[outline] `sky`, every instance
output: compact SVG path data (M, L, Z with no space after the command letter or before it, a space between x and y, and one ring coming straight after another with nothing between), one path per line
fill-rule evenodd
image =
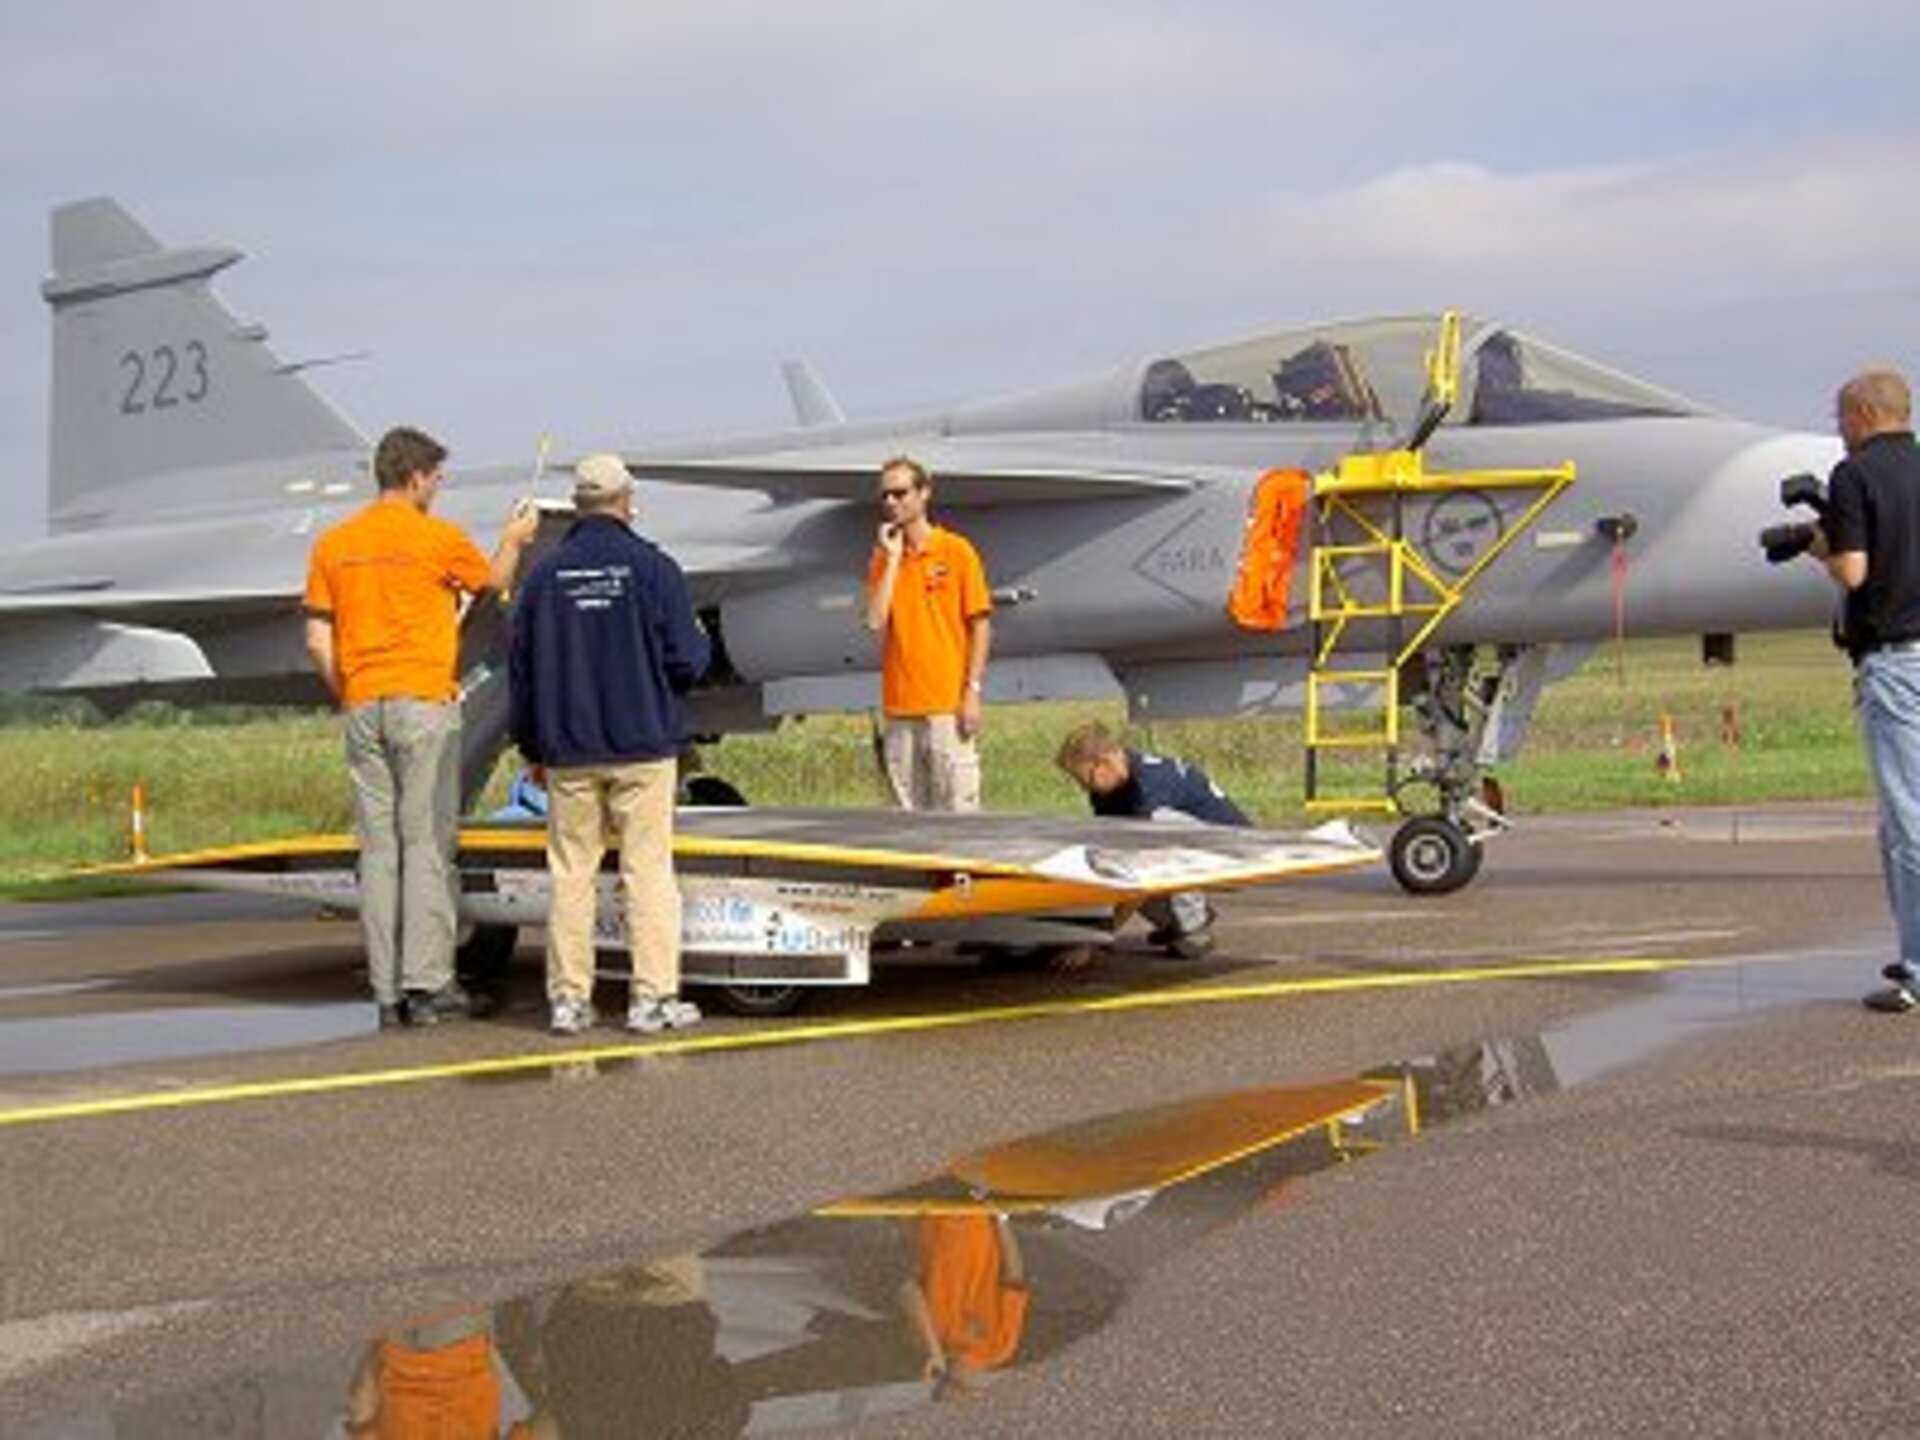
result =
M365 432L418 423L450 443L456 464L532 460L544 435L561 451L779 426L791 419L779 362L806 356L853 418L1045 383L1149 355L1333 319L1456 308L1502 321L1733 414L1788 427L1826 429L1836 383L1869 363L1920 369L1920 7L1894 0L1607 0L1607 4L1092 0L762 0L675 5L511 0L86 1L0 8L0 542L45 528L48 208L110 193L168 245L234 244L249 256L214 282L241 318L266 323L285 361L364 354L309 375Z

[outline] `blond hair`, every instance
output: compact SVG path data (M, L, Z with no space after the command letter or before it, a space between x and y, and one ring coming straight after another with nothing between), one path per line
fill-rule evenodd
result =
M1101 721L1091 720L1075 726L1063 739L1055 758L1055 763L1059 768L1076 777L1089 766L1122 748L1117 736Z
M881 464L878 473L881 480L895 471L906 472L915 490L925 490L931 485L931 476L926 467L916 460L904 454L900 454L888 459Z

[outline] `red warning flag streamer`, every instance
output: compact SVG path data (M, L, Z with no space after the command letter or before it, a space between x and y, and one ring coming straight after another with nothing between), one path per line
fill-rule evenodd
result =
M1626 683L1625 658L1626 620L1626 594L1629 569L1629 560L1625 537L1616 537L1612 545L1610 565L1614 620L1614 635L1617 682L1624 693Z
M1626 593L1629 564L1624 527L1616 526L1613 531L1610 558L1611 585L1613 605L1616 684L1619 705L1618 732L1622 740L1630 733L1631 717L1628 713L1628 698L1625 661L1626 617Z

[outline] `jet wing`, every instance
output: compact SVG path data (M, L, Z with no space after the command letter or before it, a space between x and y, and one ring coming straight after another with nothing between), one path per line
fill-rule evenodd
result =
M0 595L0 691L83 689L100 693L118 687L206 682L216 679L214 668L195 633L201 626L296 625L298 593L266 589L189 592L103 588L36 589Z
M297 609L299 598L298 588L256 587L204 590L119 588L108 582L86 582L60 587L37 586L27 591L0 592L0 620L48 615L112 620L137 614L143 622L162 624L174 619L185 621L197 616Z
M1212 467L1144 462L1122 446L1123 437L1107 434L1077 435L1064 444L1055 436L1042 446L892 432L871 441L755 450L732 445L725 451L668 453L633 451L623 457L640 478L758 491L780 499L833 499L870 502L882 462L905 451L931 469L943 505L974 505L1176 495L1233 472Z

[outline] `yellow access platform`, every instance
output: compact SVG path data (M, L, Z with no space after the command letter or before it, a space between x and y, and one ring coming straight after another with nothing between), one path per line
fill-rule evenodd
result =
M1400 811L1400 729L1404 676L1475 581L1576 477L1572 462L1541 469L1429 472L1420 449L1457 398L1460 366L1460 316L1447 312L1434 349L1427 353L1428 389L1422 415L1407 448L1350 455L1312 479L1313 535L1309 608L1314 644L1305 697L1306 803L1310 812ZM1406 535L1407 503L1410 498L1531 490L1533 496L1461 572L1443 574ZM1330 785L1322 760L1333 752L1378 754L1379 788Z

